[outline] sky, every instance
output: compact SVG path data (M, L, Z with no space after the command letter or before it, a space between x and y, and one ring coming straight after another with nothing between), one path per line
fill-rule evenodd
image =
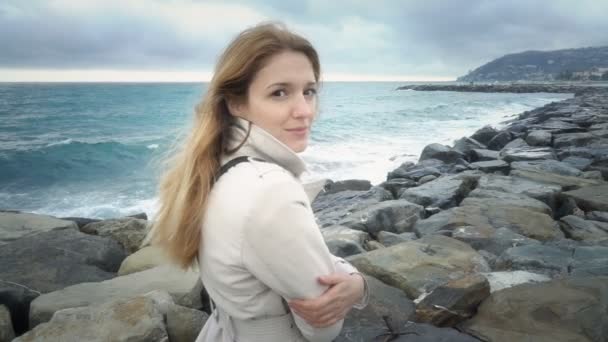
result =
M256 1L132 0L1 0L0 5L0 82L25 81L85 81L144 82L148 81L187 82L209 81L215 61L232 38L242 30L263 21L280 20L292 30L309 39L320 54L324 81L449 81L465 74L470 70L506 54L532 50L547 50L608 45L608 0L379 0L260 0Z

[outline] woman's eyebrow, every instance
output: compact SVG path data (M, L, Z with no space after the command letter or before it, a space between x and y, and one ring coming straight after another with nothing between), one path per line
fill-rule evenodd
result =
M287 82L279 82L277 83L273 83L266 87L266 89L277 86L286 87L292 86L294 84ZM316 86L316 82L309 82L305 85L308 86Z

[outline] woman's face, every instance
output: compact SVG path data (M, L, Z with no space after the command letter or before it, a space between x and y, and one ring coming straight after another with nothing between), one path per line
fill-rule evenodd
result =
M312 66L308 58L302 53L290 51L285 51L271 57L264 66L257 73L249 86L246 104L229 104L230 112L234 115L247 119L268 132L295 152L303 152L307 146L310 130L317 106L317 85Z

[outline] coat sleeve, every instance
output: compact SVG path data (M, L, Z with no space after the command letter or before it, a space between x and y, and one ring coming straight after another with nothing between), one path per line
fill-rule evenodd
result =
M341 273L351 274L358 273L362 276L364 283L364 294L360 301L353 306L355 308L360 310L366 307L369 301L369 288L367 280L354 266L347 261L340 257L332 255L333 260L336 272Z
M242 249L243 263L253 275L285 299L308 299L318 297L328 288L318 283L317 277L335 272L335 264L316 223L305 192L295 180L287 179L266 186L256 201L248 218L248 223L244 230ZM294 313L295 322L305 338L310 341L332 341L341 331L343 320L325 328L315 328Z

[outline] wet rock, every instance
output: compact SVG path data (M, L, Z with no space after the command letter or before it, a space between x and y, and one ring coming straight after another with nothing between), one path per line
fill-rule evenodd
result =
M492 127L488 125L486 125L480 129L475 132L471 137L471 139L473 139L481 143L482 144L487 145L499 132L495 129Z
M490 190L518 194L522 194L541 201L547 204L552 209L556 208L558 195L561 191L561 187L556 185L542 184L526 179L515 177L495 175L484 175L479 179L477 188L481 190Z
M391 193L394 198L398 198L402 190L408 188L412 187L417 186L417 182L413 180L404 178L394 178L384 182L378 185L387 190Z
M582 171L584 171L592 164L593 160L586 158L571 156L563 159L562 162L568 164L573 167Z
M370 181L366 180L360 180L350 179L352 180L347 180L332 182L334 181L328 181L324 187L325 193L330 194L346 190L361 191L367 191L371 189L371 185Z
M505 146L512 140L512 136L510 132L502 131L495 136L486 144L488 149L497 151L502 149Z
M523 271L497 271L499 272L482 273L490 283L490 290L492 293L500 290L522 284L529 283L537 283L551 280L551 278L545 275L541 274Z
M504 227L493 229L486 227L464 226L453 229L452 238L462 241L468 244L476 250L484 250L496 255L500 255L506 250L512 247L533 244L540 244L538 240L531 239L516 233Z
M473 149L470 153L470 157L472 161L490 161L499 159L499 153L500 152L491 150L483 149Z
M585 211L608 211L608 185L601 185L599 186L590 186L575 190L564 192L563 196L567 198L572 198L576 202L578 207L579 207Z
M121 219L114 219L101 221L88 224L81 229L82 233L111 237L122 245L129 254L136 252L140 247L148 231L147 222L148 221L134 218L123 218Z
M379 187L373 187L368 191L357 191L347 190L332 194L322 194L316 197L312 204L313 211L320 227L325 227L338 224L342 220L352 213L363 209L386 200L392 200L393 198L389 191Z
M486 146L478 141L472 138L466 137L464 137L460 139L456 141L455 141L453 149L466 155L468 155L471 150L476 149L486 149Z
M531 244L509 248L501 255L497 261L496 266L497 270L521 270L544 274L553 277L560 275L567 275L569 271L569 266L572 261L572 250L568 248L544 245L535 245Z
M552 141L552 136L551 132L547 131L540 130L536 130L529 133L526 137L526 141L529 145L534 146L550 146Z
M384 246L388 247L404 242L415 240L417 239L415 233L410 233L410 232L398 234L393 233L384 231L378 232L378 241Z
M587 179L579 177L567 176L551 173L531 171L515 170L511 170L509 175L511 176L528 179L539 184L549 184L559 186L564 191L574 190L579 188L606 184L605 182L591 179Z
M579 241L587 241L608 240L608 223L589 220L573 215L569 215L559 219L562 223L562 229L567 237Z
M508 174L510 167L508 163L502 160L492 160L490 161L483 161L471 163L472 168L480 170L486 173L492 173L499 172L504 174Z
M515 148L510 148L501 150L499 154L500 158L509 163L517 161L546 160L547 159L557 159L556 155L553 149L549 147L517 147Z
M23 237L35 235L44 232L56 230L70 229L77 230L77 224L71 221L61 220L51 216L26 213L4 212L0 212L0 246L7 243L11 242Z
M447 146L435 143L428 145L423 149L420 157L420 161L431 159L435 159L440 160L445 163L450 164L455 162L459 159L463 159L465 156L464 154Z
M367 252L363 247L370 238L369 234L363 231L351 229L347 227L337 225L335 226L331 226L321 229L321 232L330 251L334 255L341 257L346 257L352 255Z
M453 176L444 176L419 186L407 189L401 194L400 198L425 207L438 207L443 209L455 206L473 189L476 184L476 177L464 175L457 175Z
M353 213L344 218L339 224L354 229L364 231L375 237L381 231L387 231L397 233L410 232L415 222L424 217L424 208L417 204L412 203L406 200L394 200L384 201Z
M511 163L511 169L515 170L557 174L567 176L579 177L583 174L579 169L575 168L570 165L566 163L555 160L537 160L535 161L529 161L515 162Z

